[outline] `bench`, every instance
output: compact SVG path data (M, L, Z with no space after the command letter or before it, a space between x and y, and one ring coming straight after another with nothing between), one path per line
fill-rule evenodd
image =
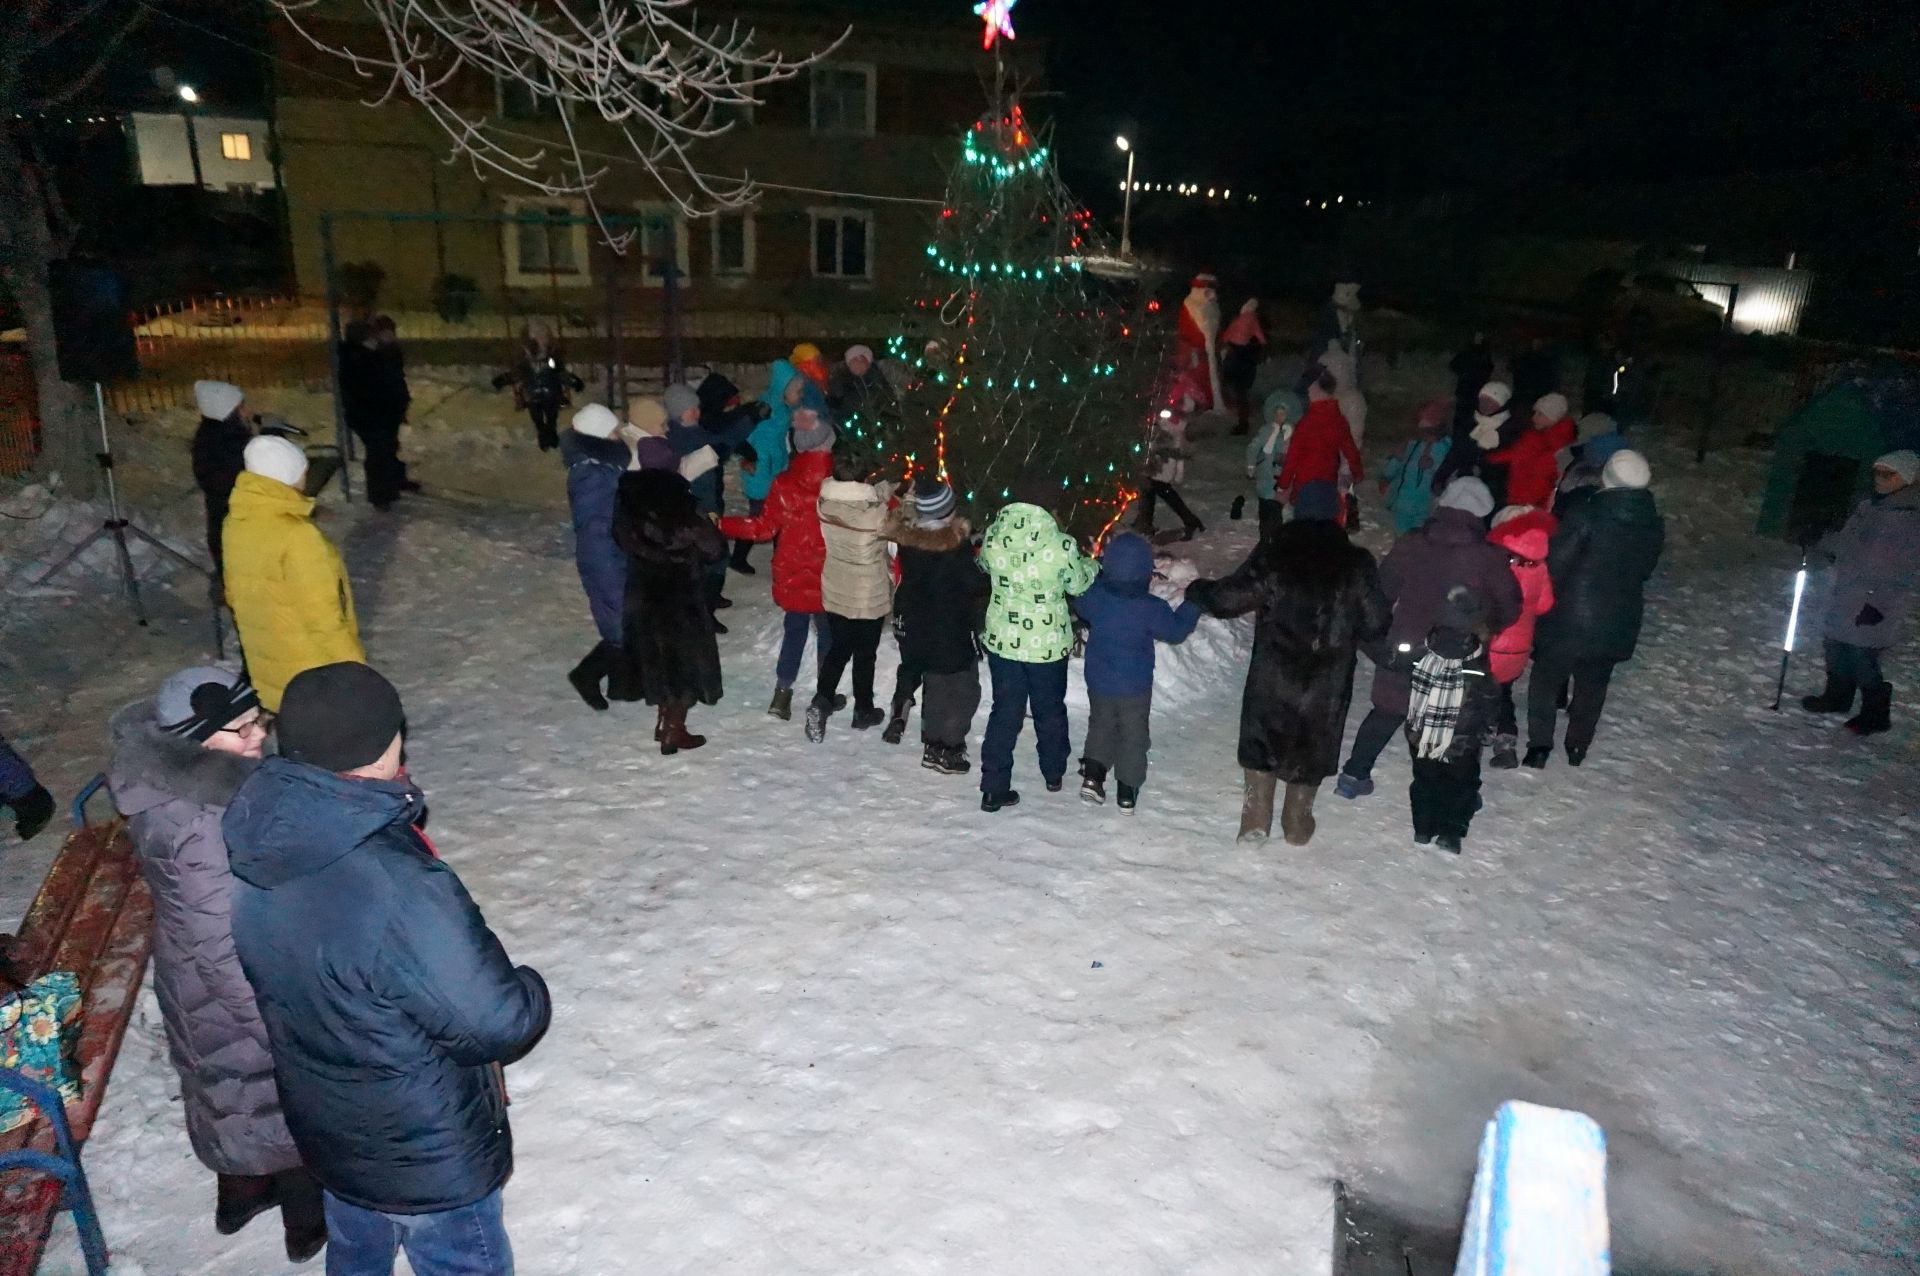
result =
M0 1276L30 1276L37 1269L56 1212L72 1211L91 1276L106 1276L108 1255L78 1156L101 1106L109 1077L134 1008L151 947L152 903L123 820L90 827L84 806L105 784L103 776L95 778L72 804L75 829L56 856L17 934L0 940L0 966L11 980L22 985L55 970L74 972L83 998L71 1029L77 1036L73 1052L81 1080L80 1097L63 1110L52 1089L0 1068L0 1085L28 1095L41 1114L20 1128L0 1135Z

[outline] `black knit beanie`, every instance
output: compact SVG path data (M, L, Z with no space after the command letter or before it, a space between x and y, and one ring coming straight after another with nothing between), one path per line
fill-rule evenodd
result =
M404 727L404 714L398 693L388 680L365 663L342 662L303 671L288 684L282 699L277 726L281 756L339 774L377 762Z

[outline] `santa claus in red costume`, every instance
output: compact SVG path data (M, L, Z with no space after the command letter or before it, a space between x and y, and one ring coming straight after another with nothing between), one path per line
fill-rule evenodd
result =
M1179 313L1175 357L1175 375L1182 375L1191 370L1205 369L1199 375L1188 379L1205 391L1206 401L1199 407L1210 408L1222 400L1216 351L1221 318L1215 275L1202 273L1195 276Z

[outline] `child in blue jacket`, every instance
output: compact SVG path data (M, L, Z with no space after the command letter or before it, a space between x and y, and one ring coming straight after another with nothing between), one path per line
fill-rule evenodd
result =
M1150 543L1139 535L1124 532L1110 540L1102 557L1102 569L1095 583L1082 595L1070 599L1073 609L1090 629L1085 651L1085 674L1091 708L1082 765L1082 799L1093 804L1105 803L1105 778L1111 768L1117 781L1117 806L1131 812L1147 771L1150 717L1156 642L1181 643L1194 629L1201 613L1196 604L1183 601L1178 609L1149 592L1154 557Z

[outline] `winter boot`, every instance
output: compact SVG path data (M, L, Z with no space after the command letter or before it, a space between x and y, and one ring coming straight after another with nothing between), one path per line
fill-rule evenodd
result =
M1584 745L1577 745L1569 743L1565 745L1565 754L1568 765L1572 767L1580 767L1588 754L1588 747Z
M1844 724L1847 730L1864 737L1882 733L1890 730L1890 711L1893 688L1890 683L1882 683L1878 688L1863 694L1861 712Z
M751 576L757 574L756 570L747 559L753 543L748 541L735 541L729 564L730 569L741 574Z
M306 1262L317 1255L327 1243L322 1190L318 1182L303 1168L277 1173L274 1179L280 1202L285 1249L289 1261L297 1264Z
M1098 763L1083 760L1082 771L1083 782L1080 791L1081 799L1090 804L1104 804L1106 797L1104 782L1107 772L1107 767Z
M568 680L585 703L595 711L607 711L610 705L601 687L613 671L609 644L603 641L595 646L567 675Z
M1457 835L1443 833L1435 836L1432 844L1440 850L1455 855L1462 854L1463 839Z
M925 769L946 773L945 760L945 747L931 742L925 742L923 746L923 752L921 765Z
M717 614L712 616L711 620L713 631L716 635L726 635L730 633L730 628L720 621Z
M1263 842L1270 836L1277 778L1272 772L1246 770L1243 775L1245 783L1242 814L1238 838L1241 843Z
M1047 791L1051 793L1057 793L1062 791L1064 787L1064 776L1058 777L1045 777L1045 784Z
M653 738L656 743L661 742L664 738L666 722L666 711L663 707L657 710L656 723Z
M1844 713L1851 709L1857 686L1855 680L1828 671L1824 690L1818 695L1803 697L1801 702L1805 710L1819 714Z
M783 721L791 721L792 711L792 688L777 688L767 711L769 716L775 717Z
M1358 777L1342 772L1336 778L1335 793L1343 799L1352 800L1367 796L1374 792L1375 786L1370 777Z
M857 707L850 722L851 727L856 730L866 730L889 720L886 712L873 705Z
M1129 813L1133 812L1137 805L1138 789L1121 781L1116 786L1116 805L1121 811Z
M1522 761L1524 767L1537 770L1544 769L1552 752L1552 748L1548 746L1529 746Z
M963 775L970 772L971 765L967 757L964 743L955 745L941 746L938 770L951 775Z
M1309 843L1317 827L1313 812L1313 807L1319 785L1315 783L1290 782L1286 785L1283 808L1281 814L1281 826L1284 838L1289 845L1303 846Z
M664 710L664 727L661 743L661 753L670 757L682 749L689 750L698 749L707 742L705 737L690 733L686 724L689 706L678 706Z
M882 734L882 738L886 743L895 744L902 742L908 723L908 715L913 703L911 699L903 701L897 700L893 703L891 716Z
M1019 805L1020 796L1017 791L1009 789L996 793L982 793L981 808L983 812L996 813L1004 809Z
M55 802L49 791L42 786L37 786L32 791L10 803L15 819L16 830L22 841L30 840L46 827L55 814Z
M826 731L826 721L832 712L831 701L816 695L807 708L805 719L805 733L809 743L823 743Z
M1499 734L1492 738L1492 752L1489 764L1494 769L1516 769L1519 764L1517 749L1517 737L1510 734Z
M240 1231L254 1218L277 1205L280 1201L274 1178L267 1175L239 1175L217 1174L216 1179L216 1205L215 1228L220 1235L232 1235Z

